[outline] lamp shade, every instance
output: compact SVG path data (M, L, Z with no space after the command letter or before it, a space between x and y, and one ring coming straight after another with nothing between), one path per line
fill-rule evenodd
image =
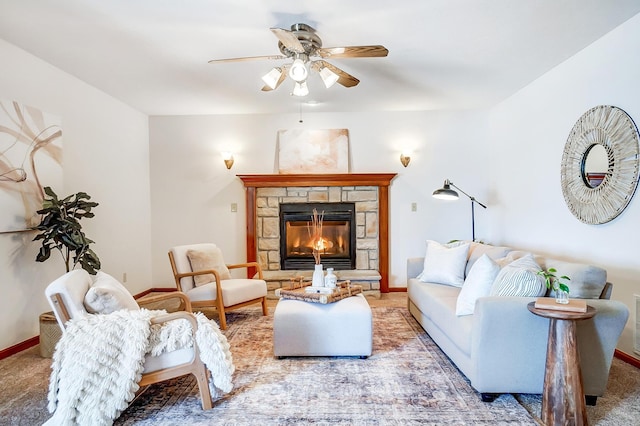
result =
M233 153L226 151L227 152L222 152L222 156L227 169L231 169L234 163L234 160Z
M306 81L302 81L304 82L296 82L294 86L293 93L294 96L298 96L300 97L308 95L309 93L308 87Z
M303 60L298 58L294 60L289 72L289 76L296 82L301 82L305 81L308 75L308 71Z
M432 195L434 198L446 200L457 200L459 197L458 193L455 190L451 189L449 180L445 180L443 187L434 191Z
M282 69L278 67L273 67L267 74L262 77L262 79L266 85L270 87L271 89L275 89L280 78L282 74Z
M339 78L340 77L328 68L326 67L322 67L319 72L319 73L326 88L330 88L332 86L338 81Z

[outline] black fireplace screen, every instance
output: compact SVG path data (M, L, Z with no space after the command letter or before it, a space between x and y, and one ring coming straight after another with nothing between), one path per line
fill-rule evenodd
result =
M281 269L285 270L302 269L312 269L315 262L313 255L314 242L309 228L314 207L319 214L323 214L323 226L322 239L314 243L321 254L321 262L325 268L332 267L337 270L355 269L355 227L355 203L295 203L295 204L280 204L280 245Z

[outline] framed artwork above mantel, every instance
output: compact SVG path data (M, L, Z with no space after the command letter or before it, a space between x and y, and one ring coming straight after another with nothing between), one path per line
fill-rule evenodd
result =
M321 129L315 130L299 129L278 130L277 147L277 171L281 174L298 174L311 173L316 174L349 173L349 133L347 129Z

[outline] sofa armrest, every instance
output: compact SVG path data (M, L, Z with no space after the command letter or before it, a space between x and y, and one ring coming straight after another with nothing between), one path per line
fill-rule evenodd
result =
M579 321L577 329L579 350L583 377L594 374L603 377L604 381L601 385L604 391L614 353L620 337L629 317L629 311L626 305L620 301L601 299L590 299L585 302L597 310L596 315L592 320ZM585 379L585 394L599 396L603 393L589 392L588 385Z
M424 257L416 257L412 258L407 258L407 281L412 278L416 278L420 274L421 274L424 268Z
M472 338L472 357L475 363L471 379L474 387L481 392L500 392L504 383L509 384L509 392L538 393L530 389L542 389L543 377L542 373L531 376L531 371L544 372L549 326L549 320L535 315L528 311L527 304L536 298L512 297L483 297L476 302L474 327ZM595 318L577 322L577 335L585 394L599 396L604 393L612 360L616 345L628 318L628 308L622 302L598 299L590 299L586 302L597 310Z
M548 335L548 320L534 315L527 308L528 303L536 298L494 296L478 298L475 307L471 351L474 364L472 381L475 388L481 392L491 392L516 391L537 393L542 387L544 374L531 375L531 372L544 372Z
M610 299L612 294L613 283L607 282L606 283L601 293L599 298L602 299Z

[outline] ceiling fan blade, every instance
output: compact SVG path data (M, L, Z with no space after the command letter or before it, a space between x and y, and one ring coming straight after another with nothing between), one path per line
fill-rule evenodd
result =
M360 81L355 77L351 75L337 67L323 60L316 60L318 61L313 61L311 65L314 70L319 72L321 67L326 67L338 76L337 83L347 88L352 87L358 85Z
M290 51L297 53L305 53L305 49L294 33L288 30L277 28L271 28L271 30L285 47Z
M280 55L269 55L267 56L259 56L245 57L233 58L217 59L209 60L208 63L214 63L235 62L239 62L257 60L277 60L286 59L287 57Z
M322 48L318 49L317 51L320 56L324 58L345 58L368 57L385 57L388 55L388 51L384 46L378 45L371 45L369 46L348 46L344 47Z

